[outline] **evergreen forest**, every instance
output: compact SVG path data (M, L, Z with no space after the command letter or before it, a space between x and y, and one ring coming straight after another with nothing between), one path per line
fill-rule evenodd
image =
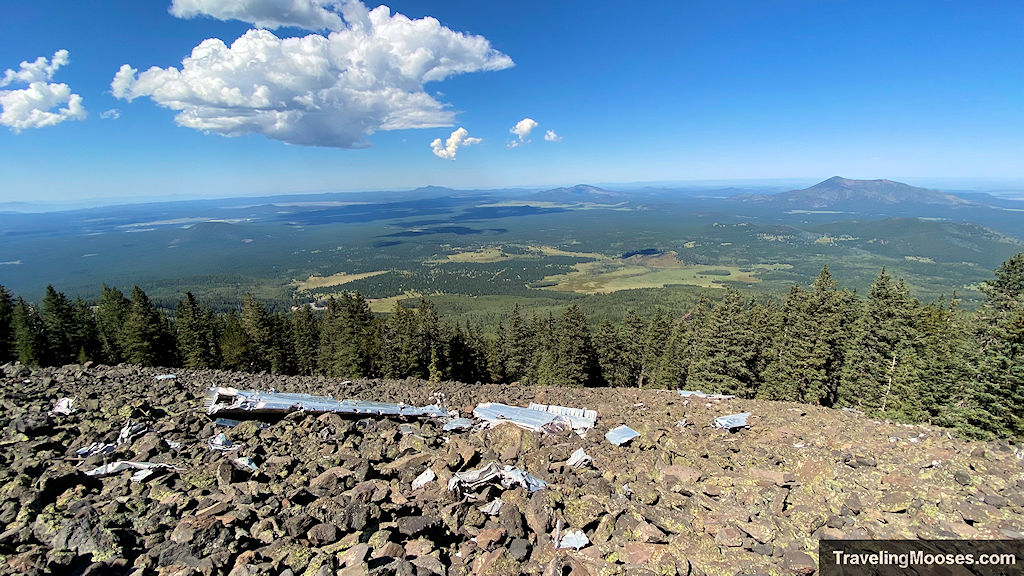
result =
M1003 263L981 287L986 300L976 311L961 310L955 296L922 303L910 294L904 282L881 270L865 297L838 286L826 266L809 287L794 286L779 303L729 289L713 301L705 296L689 309L627 310L621 322L603 320L594 325L576 304L567 306L561 314L536 315L515 305L491 328L443 320L429 299L420 299L414 308L396 304L389 315L373 315L366 298L355 292L332 298L316 309L308 305L275 312L249 294L237 309L218 314L188 291L173 310L159 309L141 288L133 287L129 293L104 285L96 301L72 300L50 285L38 306L0 287L0 362L18 361L35 367L87 362L212 369L339 378L404 378L580 387L601 386L682 389L856 409L878 417L950 427L971 438L1024 437L1024 252Z

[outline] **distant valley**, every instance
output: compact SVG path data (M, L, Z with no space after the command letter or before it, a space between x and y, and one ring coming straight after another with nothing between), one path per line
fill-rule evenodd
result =
M917 298L928 299L955 292L969 303L980 296L974 287L1002 261L1024 249L1024 203L977 193L948 193L886 180L856 180L834 177L806 189L787 191L650 188L613 191L586 185L546 190L457 190L435 187L392 193L343 193L136 204L57 212L0 214L0 283L29 298L38 298L48 282L69 294L93 298L103 282L116 286L139 285L158 301L171 305L188 289L215 305L233 305L248 291L264 301L283 306L357 289L382 310L403 298L432 294L453 307L471 308L496 300L555 306L572 299L641 297L657 304L678 294L729 286L777 295L793 284L808 284L826 263L841 283L864 291L883 266L908 282Z

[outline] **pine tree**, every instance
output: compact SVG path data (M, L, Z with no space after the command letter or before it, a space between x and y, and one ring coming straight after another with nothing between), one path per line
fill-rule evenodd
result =
M319 325L309 305L303 305L294 309L292 313L292 329L297 373L301 375L313 375L319 370L316 361L319 344Z
M762 398L805 402L830 406L835 402L846 343L850 333L850 311L852 299L848 292L839 290L826 265L817 278L810 292L794 286L783 305L770 347L771 355L764 372L764 383L757 395Z
M709 307L709 303L705 296L701 295L695 308L682 316L674 323L671 331L666 341L658 364L656 380L660 388L674 388L678 389L687 387L687 378L693 349L698 327L702 327L706 324Z
M542 380L540 384L574 387L594 386L598 384L598 365L587 320L577 305L571 305L566 309L556 327L554 336L552 360L546 381Z
M76 350L76 362L81 363L98 360L101 356L101 347L96 319L91 307L81 298L76 298L73 305L74 331L71 337L72 348Z
M671 333L672 327L671 319L665 310L659 307L654 310L651 318L643 325L642 332L635 318L626 317L625 322L626 357L632 360L639 357L639 370L637 370L636 387L657 387L657 375L665 343Z
M43 325L37 309L19 297L15 301L12 316L12 321L15 359L25 365L34 366L40 365L40 360L45 344L42 338L43 332Z
M856 308L854 295L845 290L840 290L826 265L814 282L809 300L808 316L814 321L814 344L812 354L813 364L816 368L815 377L809 379L802 401L829 406L834 405L837 399L845 352L847 344L852 335L852 329Z
M917 321L919 338L918 347L921 361L919 374L920 384L918 393L923 412L918 419L940 426L954 428L971 437L981 437L985 435L984 422L989 420L978 404L978 397L981 387L979 367L981 357L968 318L959 310L955 296L949 304L941 299L922 308Z
M15 358L13 317L14 307L14 302L11 294L4 286L0 285L0 363L7 363Z
M559 363L558 350L556 346L556 321L550 312L546 317L533 317L532 322L532 331L536 345L534 349L529 373L525 383L532 385L549 385L557 382L557 371Z
M982 371L984 380L979 393L979 410L991 417L986 424L988 430L999 436L1024 436L1024 419L1019 408L1024 404L1024 253L1020 253L1003 263L995 270L994 277L981 286L987 300L979 314L984 329L979 334L983 357Z
M218 333L218 346L223 368L240 372L248 368L247 336L241 324L237 311L232 310L220 317Z
M201 306L191 292L186 292L185 296L178 304L175 313L176 338L178 353L184 367L191 368L213 368L218 367L220 363L219 352L212 314L210 310Z
M270 317L265 307L254 298L252 294L246 294L242 307L240 322L242 328L246 336L245 355L246 370L255 373L270 372L272 365L272 359L275 352L273 344L273 335Z
M730 288L723 299L713 307L704 326L695 326L695 336L693 341L691 361L688 369L687 382L688 387L714 393L723 393L751 397L755 391L754 386L755 381L751 369L753 354L752 346L753 338L741 295Z
M770 347L773 340L773 334L778 331L779 312L774 303L767 301L756 301L752 297L748 304L745 316L750 352L747 362L752 380L748 385L747 395L754 398L765 383L765 375L766 369L772 357Z
M104 363L112 365L126 361L124 350L124 326L131 304L121 291L115 288L111 288L104 284L97 305L96 318L101 350L100 357Z
M501 381L513 382L525 379L532 363L533 349L533 336L527 322L522 318L519 305L515 303L506 322L499 324L497 349L498 347L499 372Z
M868 300L854 327L838 393L839 404L855 406L865 410L888 412L891 416L903 418L917 411L917 368L918 358L914 346L917 336L913 321L917 304L910 299L903 281L894 282L884 268L871 287Z
M994 272L994 277L982 284L981 290L986 296L986 308L1000 314L1007 314L1011 315L1024 307L1024 251L1002 263Z
M458 381L469 382L489 382L487 352L489 345L489 341L483 337L481 330L467 322L464 328L456 331L454 343L450 346L454 358L453 379Z
M440 349L444 342L441 332L441 326L433 303L421 297L418 303L416 314L415 331L415 347L417 358L417 373L429 375L431 363L436 359L441 362L446 362L446 355L444 350ZM448 373L449 366L440 366L441 373Z
M372 376L375 372L375 359L380 347L376 339L373 316L365 299L361 295L345 293L340 302L333 298L328 301L328 308L322 321L319 358L321 369L329 376L355 378Z
M153 305L146 294L137 286L133 286L130 297L130 305L123 328L123 348L125 359L128 363L150 366L162 364L174 346L168 342L164 332L166 327L160 314Z
M421 378L426 376L419 365L419 357L418 343L416 339L417 327L417 320L415 312L396 302L389 317L384 321L381 346L382 352L381 359L383 375L387 378L400 379L412 376Z
M773 355L766 368L764 378L765 382L758 392L758 398L787 401L802 401L814 382L821 379L823 375L814 361L815 333L815 324L817 320L810 316L808 302L809 294L798 286L792 286L780 312L779 329L776 333L771 347Z
M43 354L40 360L44 365L57 366L71 363L75 361L77 354L73 340L74 335L77 330L73 306L64 294L55 290L52 285L47 285L45 295L43 299L40 315L43 327L43 337L44 345Z
M275 313L270 316L271 332L271 373L293 375L297 373L297 358L294 347L294 337L292 324L288 315L281 313Z
M645 340L644 336L647 324L641 315L633 309L628 309L623 318L620 332L622 343L622 363L629 375L629 386L641 387L645 376L643 370L644 348Z
M608 320L603 320L597 327L594 333L593 340L600 370L600 379L606 386L621 387L634 385L632 374L626 360L625 346L617 328Z

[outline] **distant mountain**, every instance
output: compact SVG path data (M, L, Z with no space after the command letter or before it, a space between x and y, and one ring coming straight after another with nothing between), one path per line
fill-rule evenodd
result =
M629 196L625 193L607 190L593 186L580 184L575 186L559 188L539 192L527 197L533 200L568 203L598 203L609 204L622 202L628 200Z
M904 183L884 179L874 180L855 180L836 176L808 188L769 195L746 195L734 197L745 202L765 203L790 209L856 211L871 210L890 206L927 205L949 207L964 207L972 205L971 201L944 192L912 186Z
M241 240L251 233L252 235L252 230L242 225L225 222L215 221L205 221L190 225L179 233L179 241L199 242L199 243L223 240Z

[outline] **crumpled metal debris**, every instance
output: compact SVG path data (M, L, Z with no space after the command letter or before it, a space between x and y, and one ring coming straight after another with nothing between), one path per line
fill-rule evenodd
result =
M473 488L497 479L506 490L514 485L522 486L530 492L534 492L546 488L547 483L542 480L531 475L520 469L507 465L501 468L495 463L491 463L479 469L456 473L448 483L448 490L453 491L460 489Z
M619 446L629 442L640 435L639 433L625 425L620 426L608 431L605 436L608 441L614 445Z
M477 508L483 513L490 516L494 516L498 515L504 503L501 498L496 498L496 499L482 506Z
M732 430L739 428L749 427L747 420L751 413L739 413L716 418L713 423L716 428Z
M90 471L84 473L89 476L103 477L118 473L125 470L134 469L138 471L132 475L131 480L135 482L141 481L149 477L158 469L164 469L179 470L179 468L169 464L162 463L121 461L106 464Z
M678 394L683 397L695 397L721 400L734 399L736 395L711 394L707 394L698 390L694 391L686 390L677 390Z
M473 421L468 418L455 418L446 423L441 430L448 432L449 431L461 431L471 429L473 426Z
M176 374L171 373L167 373L165 374L160 374L155 376L156 381L157 380L162 380L175 379L177 378Z
M111 454L116 448L115 444L95 442L87 446L80 448L76 451L76 455L80 457L86 458L95 454Z
M436 479L436 475L433 470L428 468L422 473L413 480L412 485L412 490L417 490L423 487Z
M130 443L135 437L148 431L150 429L147 425L139 423L135 423L128 419L125 424L121 429L116 444L118 445Z
M76 451L77 456L85 458L97 454L109 454L115 451L116 447L122 445L131 443L135 437L148 431L149 427L143 424L134 422L129 419L120 430L117 440L113 443L107 443L95 442Z
M433 405L419 407L402 404L346 399L341 401L328 397L270 391L240 390L234 388L214 387L208 390L205 402L205 407L208 414L226 414L240 416L246 415L284 413L299 410L317 413L333 413L359 415L371 415L405 417L425 417L446 418L452 415L445 407Z
M77 409L73 408L74 399L69 397L59 398L54 407L49 412L50 415L69 415L77 412Z
M242 446L234 444L224 433L220 433L208 439L207 444L212 451L217 451L226 452L238 450Z
M557 433L572 429L582 433L596 425L597 411L537 404L532 404L527 408L496 403L481 403L473 411L474 416L484 421L490 427L496 426L505 422L510 422L520 427L534 432Z
M579 469L585 467L593 462L592 458L586 454L583 448L579 448L569 458L566 463L570 467Z
M217 418L214 422L215 425L233 428L239 425L241 423L237 420L225 418Z
M232 463L238 468L244 471L254 474L259 472L259 466L249 457L240 457L232 460Z
M586 546L591 542L582 530L578 530L568 529L558 539L556 543L556 548L563 549L573 549L578 550Z

